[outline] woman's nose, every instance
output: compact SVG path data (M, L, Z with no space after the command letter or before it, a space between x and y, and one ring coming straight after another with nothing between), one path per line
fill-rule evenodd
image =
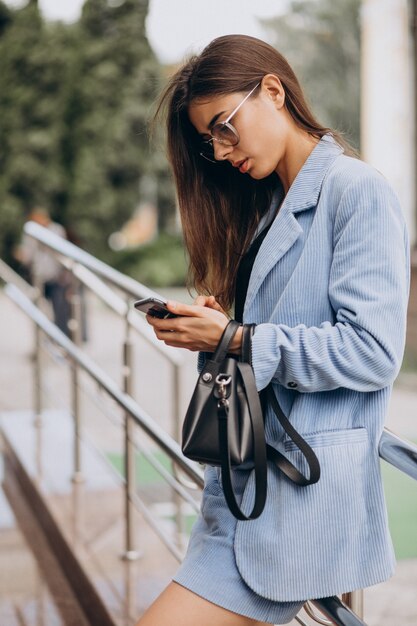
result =
M226 160L228 156L233 150L233 146L226 145L217 141L213 141L213 145L214 155L215 159L220 161L225 160Z

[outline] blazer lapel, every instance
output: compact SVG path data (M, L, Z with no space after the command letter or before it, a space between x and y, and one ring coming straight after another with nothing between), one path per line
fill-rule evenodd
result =
M254 263L250 278L245 306L246 311L253 301L264 279L269 272L295 243L302 231L293 213L286 208L285 200L259 251Z
M294 214L308 209L317 205L323 181L328 170L335 159L344 151L335 141L331 135L324 135L315 147L298 173L286 196L282 205L272 225L261 246L254 263L250 278L244 312L248 311L255 298L264 279L271 270L290 249L295 243L300 235L302 230Z

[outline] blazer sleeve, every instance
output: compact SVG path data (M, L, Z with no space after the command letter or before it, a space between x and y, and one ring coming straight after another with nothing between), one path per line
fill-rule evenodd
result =
M302 392L326 391L341 387L362 391L375 391L391 384L397 375L402 362L405 340L406 318L410 277L408 236L398 199L387 181L380 175L368 175L350 183L343 193L335 215L332 257L328 290L328 296L335 315L335 323L325 320L318 326L308 327L302 323L292 328L283 324L262 323L257 326L252 341L253 366L258 390L262 389L271 381Z

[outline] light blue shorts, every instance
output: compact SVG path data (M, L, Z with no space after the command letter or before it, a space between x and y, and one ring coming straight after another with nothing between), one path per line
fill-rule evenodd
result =
M279 602L270 600L255 593L243 580L236 565L234 550L234 538L237 521L229 511L219 479L219 469L207 466L205 472L205 481L200 514L193 528L186 556L173 580L205 599L228 610L253 619L273 624L284 624L290 622L301 609L303 602ZM238 501L242 496L249 472L237 471L234 474L234 487Z

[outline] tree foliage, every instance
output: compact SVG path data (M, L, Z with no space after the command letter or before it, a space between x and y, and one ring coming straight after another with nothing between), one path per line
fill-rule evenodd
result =
M13 238L14 232L20 225L23 213L36 203L46 203L49 198L53 199L61 185L61 171L59 165L59 137L58 122L54 104L59 96L60 86L59 74L62 70L62 55L52 54L50 38L43 44L45 37L44 26L35 3L30 3L27 7L12 14L1 34L0 45L0 227L3 237Z
M150 177L155 181L161 231L167 230L174 217L174 196L171 179L162 151L149 144L146 126L164 77L145 36L145 21L149 0L86 0L79 22L70 25L44 22L35 1L31 0L23 9L11 10L0 0L0 255L10 262L11 250L19 238L25 215L35 205L44 205L55 219L70 229L88 250L106 260L115 260L107 245L109 234L119 229L134 211ZM319 120L344 132L354 145L359 146L359 0L292 0L287 15L267 22L271 42L286 55L300 77Z
M36 205L42 205L49 209L53 217L73 231L89 250L105 259L108 252L107 240L110 233L118 229L130 216L140 200L140 181L143 176L153 174L160 178L161 199L165 224L174 210L173 195L162 153L149 148L147 125L152 105L161 86L161 69L146 39L145 20L148 8L148 0L87 0L77 24L45 23L34 1L20 10L10 10L0 0L0 255L10 259L10 249L18 239L26 212Z
M263 21L269 34L270 41L289 61L297 74L318 119L325 125L340 130L355 147L359 148L360 123L360 0L345 0L338 2L331 0L291 0L287 13L277 18Z

